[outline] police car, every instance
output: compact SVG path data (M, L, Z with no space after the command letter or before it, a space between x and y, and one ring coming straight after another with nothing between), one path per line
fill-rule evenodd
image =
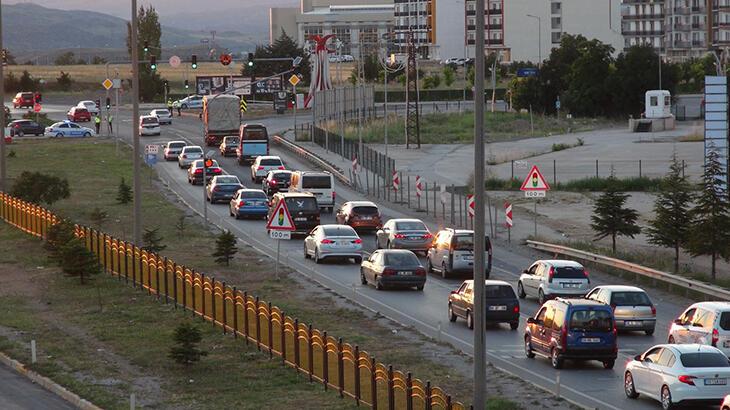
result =
M89 128L83 127L71 121L63 121L55 123L50 126L45 128L44 136L57 137L90 137L94 135L94 131Z

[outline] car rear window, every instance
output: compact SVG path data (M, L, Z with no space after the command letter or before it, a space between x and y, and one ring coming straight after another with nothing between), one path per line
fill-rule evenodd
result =
M158 120L156 118L152 117L145 117L147 118L142 118L142 123L145 124L154 124L158 123Z
M596 331L610 331L613 327L611 312L601 309L577 309L572 311L570 319L570 329L573 330Z
M227 146L228 145L237 145L239 141L240 140L236 137L232 138L226 138L225 142Z
M155 114L158 115L170 115L170 112L166 109L157 109L159 110L155 110Z
M248 199L268 199L265 194L266 193L255 191L246 191L248 192L242 192L241 197L241 198Z
M652 304L650 300L647 295L643 292L613 292L611 298L611 305L620 306L651 306Z
M474 244L473 235L458 235L453 238L453 246L454 250L474 250Z
M228 176L230 177L219 177L215 180L219 184L240 184L240 182L237 177L232 177Z
M395 225L395 229L399 231L423 231L427 230L424 224L420 222L397 222Z
M233 183L229 184L217 184L216 187L217 188L222 191L229 192L234 192L241 188L241 185L236 183Z
M331 237L342 236L357 236L356 232L351 228L347 226L339 226L335 227L324 227L323 229L324 235L328 237L333 236Z
M486 285L485 288L485 298L489 299L492 298L516 298L515 294L511 286L505 285Z
M685 353L680 355L680 359L684 367L689 368L720 367L730 367L730 364L727 357L723 354L719 352L694 352L690 353Z
M269 159L263 159L260 161L260 165L267 166L283 165L280 159L272 158Z
M87 113L88 111L87 109L83 108L76 108L75 111L75 113Z
M385 253L385 265L406 266L420 266L420 263L418 259L413 253L407 252L398 252L394 253Z
M31 93L24 93L20 96L24 99L31 99L33 98L33 94Z
M291 174L289 173L275 173L272 178L278 181L290 181L291 177Z
M171 143L169 144L169 148L182 148L186 146L187 145L183 142L179 143Z
M726 312L722 312L720 316L720 321L719 326L724 330L730 330L730 311Z
M332 189L331 177L326 175L322 175L320 176L303 176L302 181L302 189Z
M287 198L286 201L287 206L290 212L309 211L319 211L318 205L315 198L300 198Z
M202 148L196 147L194 148L186 147L185 150L186 153L203 153Z
M582 267L566 266L560 267L554 267L553 278L560 279L585 279L584 269Z
M355 206L357 207L353 207L352 212L359 215L378 215L378 208L373 206Z

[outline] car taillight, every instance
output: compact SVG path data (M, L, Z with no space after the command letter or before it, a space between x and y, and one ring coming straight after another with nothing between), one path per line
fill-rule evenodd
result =
M405 235L400 233L396 233L395 235L394 233L394 238L399 239L404 239L405 237Z
M219 168L215 168L214 170L213 168L213 172L217 174L219 174L223 171Z
M216 192L220 191L220 188L218 186L216 186L211 190Z
M563 348L564 349L567 345L568 332L567 325L564 325L561 329L561 348Z
M712 338L711 342L712 346L716 347L717 343L719 340L719 333L717 329L715 328L713 328L712 333Z
M549 277L548 282L551 283L553 282L554 271L554 267L551 266L549 272L548 279Z
M695 376L685 375L680 375L679 377L678 375L678 380L683 383L694 386L695 385L694 380L696 378Z
M264 167L262 166L258 166L257 170L264 170Z
M426 274L426 270L424 268L420 268L420 267L416 269L416 275L419 276L425 276Z
M244 207L246 204L246 202L244 201L239 201L238 206L239 207Z
M332 194L331 197L332 195L332 199L334 202L336 195L335 191L332 191Z
M610 306L613 312L614 310L614 313L617 305L615 304L611 304Z
M358 239L353 240L352 243L357 244L362 244L362 240L358 238Z
M335 242L329 239L324 239L319 242L322 244L332 244Z
M651 309L652 315L654 315L655 317L656 313L656 309L654 305L651 305Z
M513 312L515 313L519 313L520 309L519 305L517 305L513 308Z
M432 234L428 233L424 235L421 237L424 239L430 239L434 236Z
M283 170L286 168L283 166L284 165L278 167L279 170Z
M276 180L272 180L269 182L269 186L273 186L272 187L277 185L277 181Z
M202 174L202 169L196 169L194 172L194 174Z
M389 268L385 269L382 274L384 275L382 276L388 276L395 275L397 274L396 270Z

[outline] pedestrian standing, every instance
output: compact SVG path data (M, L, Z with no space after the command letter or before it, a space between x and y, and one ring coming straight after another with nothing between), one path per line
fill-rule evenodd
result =
M113 127L112 122L113 124L113 117L111 113L108 113L107 117L108 129L110 135L113 135Z
M172 114L173 110L173 103L171 99L169 98L168 97L167 103L167 107L168 111Z
M101 120L100 115L101 114L97 113L94 118L95 128L96 134L99 135L101 126Z

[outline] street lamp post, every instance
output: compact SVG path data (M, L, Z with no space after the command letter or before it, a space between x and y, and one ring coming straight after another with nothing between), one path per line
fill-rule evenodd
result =
M7 174L6 165L7 158L6 154L5 131L4 133L6 118L4 110L4 68L2 63L0 60L0 104L2 107L2 120L0 120L0 191L7 192L8 188L7 183ZM0 11L0 50L3 48L2 35L2 15ZM0 0L0 10L2 1Z
M140 159L141 155L140 148L139 121L139 67L138 44L137 0L131 0L132 10L131 33L132 69L133 106L132 121L133 143L133 166L134 170L133 181L133 238L136 245L141 245L141 232L142 228L141 217L141 177L140 173L141 163Z
M538 22L538 66L540 66L542 62L541 51L541 17L530 14L526 14L527 17L533 18L537 20Z

